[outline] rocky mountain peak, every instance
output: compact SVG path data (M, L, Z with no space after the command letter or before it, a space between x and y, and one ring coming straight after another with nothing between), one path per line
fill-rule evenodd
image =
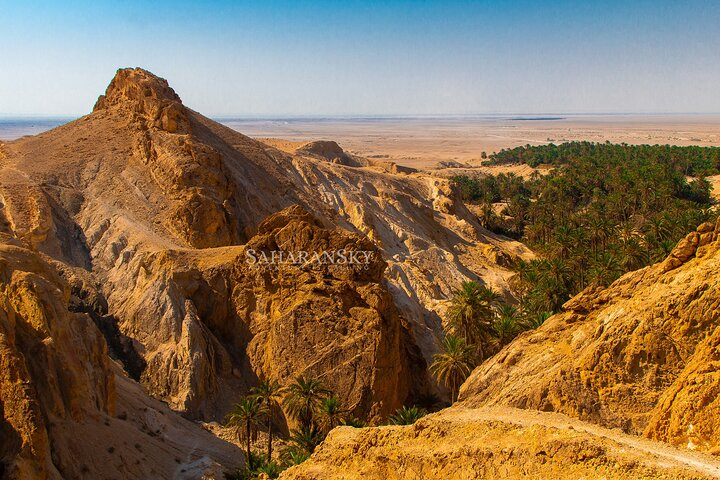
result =
M107 88L105 94L99 97L94 107L93 112L117 108L129 110L148 121L150 125L172 133L187 133L189 126L185 109L180 98L165 79L161 78L142 68L124 68L118 70L115 76Z

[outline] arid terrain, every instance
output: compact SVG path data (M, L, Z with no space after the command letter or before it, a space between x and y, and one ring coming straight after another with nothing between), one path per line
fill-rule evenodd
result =
M489 154L499 150L529 144L559 143L576 140L583 141L637 144L660 144L714 146L720 146L720 115L580 115L560 116L526 115L522 116L399 118L364 119L360 118L264 120L237 120L223 119L222 123L253 137L286 140L285 145L316 140L331 139L342 145L348 152L368 158L383 158L402 165L421 169L432 168L441 162L455 162L479 165L482 152ZM278 148L283 148L283 142L278 142Z
M423 169L439 161L477 162L479 151L518 144L571 139L718 144L714 120L692 120L680 127L674 122L602 128L603 121L525 120L494 121L496 132L479 140L462 127L388 126L383 140L361 130L294 132L220 124L187 107L167 81L139 68L119 70L89 115L38 135L0 142L0 479L134 478L217 479L247 463L240 446L214 433L234 403L265 378L286 385L301 374L321 379L345 403L347 413L371 425L381 425L398 408L432 396L447 403L451 394L428 370L446 330L444 320L453 292L463 281L477 281L509 299L515 264L536 257L526 245L485 229L447 176ZM281 478L720 478L719 451L720 223L707 223L692 231L659 263L624 275L607 288L587 288L536 330L526 331L476 368L460 390L460 403L409 426L338 427L307 461L286 471ZM361 255L365 263L342 266L307 261L258 266L247 256L282 251L321 256L340 251ZM282 413L275 423L279 436L286 436L296 419Z

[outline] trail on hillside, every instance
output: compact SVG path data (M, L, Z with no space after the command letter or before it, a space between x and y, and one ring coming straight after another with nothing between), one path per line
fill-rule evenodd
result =
M686 467L707 475L720 478L720 460L706 454L681 449L662 443L584 422L562 414L504 407L464 408L461 404L442 412L442 416L447 420L460 422L483 421L499 421L526 427L536 425L553 428L574 430L610 440L628 448L657 458L655 465L659 467Z

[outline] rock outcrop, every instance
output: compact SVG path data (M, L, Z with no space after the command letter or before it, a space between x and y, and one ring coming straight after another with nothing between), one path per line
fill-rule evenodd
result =
M0 472L18 478L192 478L242 464L237 450L183 417L217 419L261 377L287 383L302 373L321 377L355 414L376 422L404 402L431 391L444 394L425 371L444 331L441 320L453 287L470 278L505 291L514 259L533 257L526 247L483 230L447 179L349 155L333 142L315 142L289 154L249 138L186 108L167 82L141 69L121 69L90 115L40 135L0 145ZM564 413L572 417L704 451L718 452L720 308L720 226L705 224L679 244L665 262L624 276L607 289L584 291L537 331L525 333L474 372L460 393L466 407L507 406ZM539 422L512 420L524 416L513 409L501 421L487 418L503 412L454 408L408 428L338 429L307 465L288 472L289 478L322 478L330 472L392 478L427 476L520 476L523 472L567 478L602 472L609 478L684 478L688 464L701 474L716 473L704 457L697 463L666 452L660 465L645 455L652 448L541 413Z
M0 473L3 478L20 479L101 478L173 478L185 463L204 458L212 465L229 468L242 462L238 448L214 437L196 425L182 419L159 403L148 398L137 384L117 374L119 370L108 357L106 343L90 316L70 311L71 287L54 267L38 255L11 242L0 244ZM194 447L201 442L205 445L202 455Z
M382 418L400 406L409 394L412 375L419 378L414 388L423 389L423 360L409 362L415 347L382 279L386 266L377 247L364 237L324 226L297 205L273 215L260 224L255 235L243 246L196 251L172 250L136 256L108 288L114 293L107 297L113 312L125 319L119 327L142 345L147 365L141 377L149 389L176 409L197 417L218 418L260 378L270 378L286 384L299 375L319 376L359 417Z
M553 316L539 329L522 335L493 358L479 367L466 382L460 392L460 399L468 406L504 405L536 410L561 412L574 417L687 447L717 453L720 446L720 432L717 428L718 403L716 395L720 386L720 372L718 368L718 346L720 336L720 222L716 225L705 223L681 241L664 262L625 275L605 290L583 292L564 305L566 312Z
M597 478L623 480L630 479L690 479L713 478L720 474L720 463L713 458L681 451L645 440L586 424L558 414L522 411L508 408L469 409L454 407L424 418L410 426L393 426L357 429L350 427L336 427L309 460L284 472L280 478L284 480L359 479L375 480L428 479L518 479L522 478L559 479Z
M326 160L332 163L356 167L363 166L367 166L368 162L353 158L349 155L334 141L314 141L306 144L295 150L295 154L306 155Z
M357 415L378 421L407 400L432 390L443 393L425 371L443 333L441 318L451 289L465 279L478 279L502 291L507 286L512 258L532 256L526 247L483 230L446 179L348 155L335 143L314 144L304 152L284 153L227 128L187 108L166 81L142 69L120 69L91 114L40 135L1 144L0 155L0 236L15 249L7 283L8 298L3 306L3 382L1 463L21 478L98 478L100 469L113 465L112 474L127 478L165 478L208 467L238 465L235 449L179 417L220 421L235 400L264 376L286 383L299 374L319 375ZM251 267L247 262L248 250L270 251L278 247L323 254L341 249L373 253L363 269L291 264L276 269ZM83 452L70 440L85 435L93 448ZM147 396L132 379L137 379L150 396L167 403L174 412ZM205 460L195 446L210 452ZM34 315L33 328L23 326Z

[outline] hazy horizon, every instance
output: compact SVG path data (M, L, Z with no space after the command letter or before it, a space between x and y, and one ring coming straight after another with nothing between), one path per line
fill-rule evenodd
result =
M715 85L720 75L720 3L696 0L681 3L669 1L606 2L536 1L477 1L295 2L280 1L252 2L96 2L82 0L66 5L43 1L3 2L0 20L0 40L7 47L3 55L4 75L0 77L0 111L7 115L77 116L88 113L119 67L141 66L168 80L185 104L209 116L396 115L583 114L635 113L639 114L720 113L720 93Z

